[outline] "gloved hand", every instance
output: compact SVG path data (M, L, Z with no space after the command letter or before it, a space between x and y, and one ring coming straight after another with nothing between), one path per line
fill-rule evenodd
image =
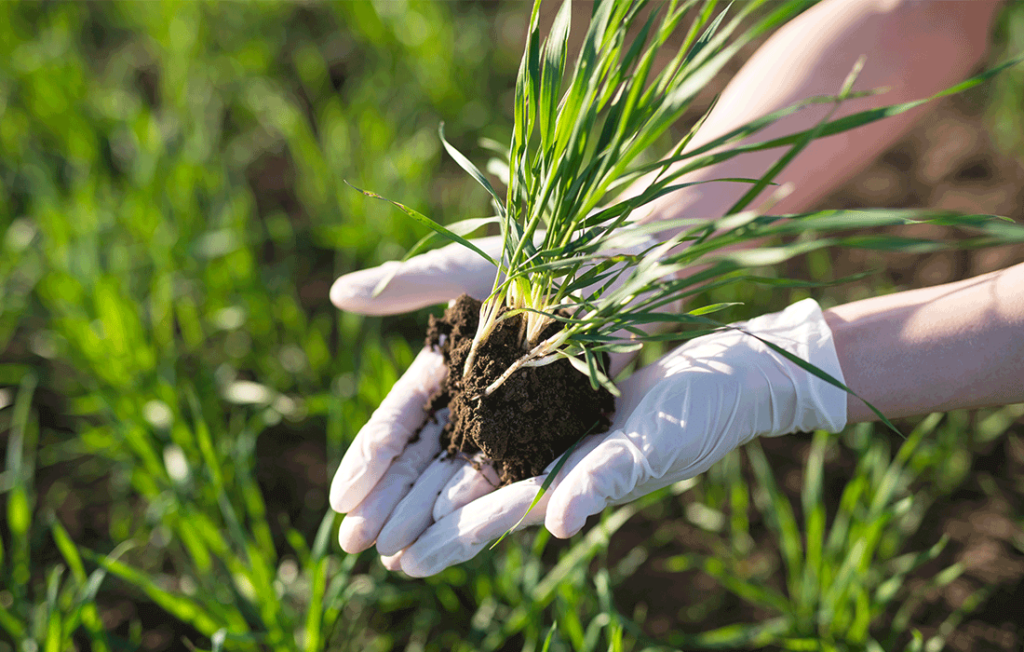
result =
M452 477L459 473L457 494L463 502L492 490L498 481L492 469L470 460L440 460L439 433L444 424L445 412L427 417L422 408L431 394L440 386L446 372L441 354L424 348L358 434L338 467L330 491L330 504L335 511L348 514L340 526L339 541L346 552L360 552L377 542L378 550L386 555L397 552L409 544L432 523L431 507L422 510L410 495L410 491L421 501L428 495L430 505ZM449 245L400 263L394 262L340 277L331 288L331 299L339 309L374 315L403 312L447 301L465 293L480 299L488 295L492 289L494 268L479 255L459 245ZM475 244L494 258L500 255L502 243L500 236L475 240ZM613 354L610 368L613 375L626 366L632 355ZM380 295L372 297L376 285L398 265L398 272Z

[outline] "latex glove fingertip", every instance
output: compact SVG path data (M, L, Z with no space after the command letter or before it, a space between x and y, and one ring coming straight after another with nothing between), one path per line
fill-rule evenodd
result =
M329 296L332 303L340 310L363 314L384 314L380 311L386 311L386 302L374 302L373 291L382 279L393 273L393 270L402 264L397 261L389 261L378 267L359 270L342 276L335 280L330 289Z
M533 478L506 486L484 496L453 512L429 528L406 550L402 560L402 570L413 577L424 577L436 574L448 567L470 559L522 519L542 483L539 478ZM546 494L519 526L524 527L541 524L548 499Z
M606 507L629 493L649 475L649 468L641 450L620 431L615 431L602 440L582 457L552 490L545 521L546 528L557 538L568 538L579 532L584 526L587 518L602 511Z
M553 536L562 539L568 539L579 533L586 524L586 519L594 512L591 506L582 504L584 500L579 498L563 506L553 506L549 504L549 510L545 518L544 525Z
M339 527L338 536L339 543L344 552L351 554L357 554L371 547L374 541L374 535L367 535L368 524L366 519L358 515L352 514L346 515Z
M463 293L473 296L486 296L492 288L495 268L476 253L458 244L453 244L416 256L404 262L391 261L378 267L356 271L338 278L330 290L330 299L339 309L368 315L382 315L400 313L444 302ZM500 235L474 240L479 247L495 256L499 255L503 243ZM382 280L391 276L391 280L377 296L373 294Z
M425 347L419 354L360 431L342 459L332 481L329 493L329 501L333 511L347 513L361 503L384 475L394 459L405 450L410 440L420 429L426 417L423 407L429 397L441 383L447 372L443 356Z

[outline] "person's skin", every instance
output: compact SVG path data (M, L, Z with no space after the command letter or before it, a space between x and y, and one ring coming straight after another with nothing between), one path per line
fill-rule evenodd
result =
M833 333L837 353L847 386L890 418L925 414L931 412L1024 402L1024 263L1013 267L954 283L867 299L835 307L823 313ZM848 419L850 423L876 419L865 403L851 396L848 401Z
M782 27L760 47L725 88L717 104L689 146L690 151L768 113L794 105L809 97L836 95L860 57L867 57L853 90L890 89L883 94L846 101L833 118L868 109L927 98L967 78L987 54L992 25L1001 1L995 0L824 0ZM934 101L897 116L813 142L778 175L776 183L792 185L793 191L771 208L772 214L806 211L878 157L908 131L923 114L935 107ZM648 220L723 215L748 188L731 183L683 189L652 204ZM779 158L780 150L769 150L740 156L687 175L683 181L760 176ZM818 104L774 123L749 141L762 142L810 128L826 116L831 106ZM765 199L773 192L767 189L758 201Z

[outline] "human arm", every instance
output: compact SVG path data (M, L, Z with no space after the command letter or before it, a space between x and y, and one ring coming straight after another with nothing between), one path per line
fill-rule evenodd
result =
M934 412L1024 402L1024 263L1013 267L949 284L856 301L827 310L824 315L832 333L847 385L891 419ZM863 402L851 396L848 401L849 422L872 421L875 417Z
M867 56L854 90L887 88L886 93L847 101L839 108L835 118L871 108L927 98L967 77L987 53L991 26L1001 2L997 0L826 0L812 7L771 35L732 79L689 146L690 151L746 123L814 96L836 94L860 57ZM791 184L795 190L772 208L775 213L800 212L815 205L899 140L934 103L927 104L891 118L813 142L776 177L777 184ZM733 184L717 184L712 194L698 186L674 193L651 205L650 220L680 216L721 216L747 189ZM778 159L779 149L746 154L687 175L685 181L735 177L758 178ZM820 104L783 119L751 138L749 142L762 142L810 128L827 115L830 107Z

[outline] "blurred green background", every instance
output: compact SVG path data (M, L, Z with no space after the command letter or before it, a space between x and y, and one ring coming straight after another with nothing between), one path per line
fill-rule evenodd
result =
M386 319L339 314L326 298L335 276L399 257L425 232L391 207L364 199L341 180L401 201L443 222L489 214L486 195L443 154L435 130L445 120L452 143L480 160L479 138L506 140L528 4L384 1L335 3L0 3L0 447L6 454L0 477L0 650L410 649L414 650L719 648L769 645L791 649L914 648L916 627L931 648L978 649L977 640L1024 643L1017 617L993 609L1021 596L1024 449L1020 406L907 423L920 434L906 445L868 427L735 453L705 477L605 514L600 524L567 543L531 531L433 579L415 581L384 571L372 554L344 555L326 501L328 481L344 449L418 348L428 311ZM943 105L938 117L829 201L843 205L931 205L1022 216L1021 67L979 92ZM860 287L823 290L822 302L955 278L1019 260L1019 250L983 258L942 258L900 265ZM1024 49L1024 11L1011 4L1002 17L992 61ZM717 300L745 300L744 315L782 307L801 295L735 292ZM968 130L972 148L940 154L943 128ZM834 272L828 256L804 263L803 274L826 277ZM970 565L975 530L984 533L985 564ZM971 536L956 537L956 519L966 519ZM847 575L824 582L830 564ZM950 164L934 173L935 157Z

